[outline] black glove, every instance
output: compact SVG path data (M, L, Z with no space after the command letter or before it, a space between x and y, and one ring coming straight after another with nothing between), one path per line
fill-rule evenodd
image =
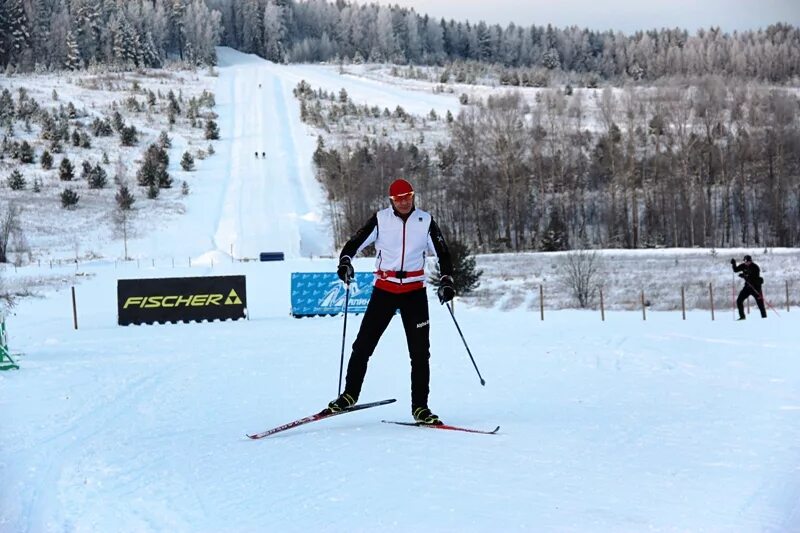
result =
M730 262L731 262L732 266L736 266L736 260L732 258Z
M437 293L440 303L443 304L452 300L455 295L455 291L453 282L453 278L450 276L442 276L440 280L440 285L437 291Z
M354 269L349 258L347 257L341 257L337 270L337 275L341 281L349 284L354 277Z
M747 277L745 273L742 273L738 274L739 277L743 279L747 279L745 278Z

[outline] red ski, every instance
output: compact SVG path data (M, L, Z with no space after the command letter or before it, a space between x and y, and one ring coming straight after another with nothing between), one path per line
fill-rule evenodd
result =
M446 430L482 434L496 434L499 430L501 426L497 426L494 430L489 431L474 429L444 424L427 424L415 422L408 422L396 421L382 420L382 422L387 423L407 426Z
M365 409L395 402L397 399L388 399L380 401L361 404L357 404L351 407L338 412L329 412L327 408L317 413L259 433L253 434L246 434L249 439L259 439L290 429L309 423L329 418L335 416Z

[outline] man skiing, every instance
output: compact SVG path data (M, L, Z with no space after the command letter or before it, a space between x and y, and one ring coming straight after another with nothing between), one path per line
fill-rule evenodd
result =
M355 274L350 260L370 244L374 243L376 251L376 267L374 287L348 362L345 389L339 397L328 404L329 412L337 412L355 405L359 398L369 359L396 311L399 310L406 336L411 364L411 401L413 418L417 423L437 425L443 423L428 407L430 369L429 364L429 316L424 269L426 256L432 253L438 257L439 269L442 276L437 294L442 304L453 299L455 292L453 283L451 257L441 231L430 214L415 207L413 186L406 180L396 179L389 188L390 206L373 214L367 223L343 246L336 275L347 284Z
M740 272L739 277L744 278L745 284L737 297L737 304L739 316L739 320L745 320L746 318L744 311L744 302L749 296L753 296L756 300L762 319L767 317L762 291L763 278L760 275L760 269L758 265L753 262L750 255L745 255L743 263L737 265L736 260L732 258L731 263L734 272Z

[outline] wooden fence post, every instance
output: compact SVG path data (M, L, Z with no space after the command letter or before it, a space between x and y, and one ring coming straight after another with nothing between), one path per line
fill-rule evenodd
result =
M644 292L642 288L641 293L641 303L642 307L643 321L646 321L646 314L645 301Z
M602 321L604 321L604 305L603 290L601 286L599 290L600 298L601 322Z
M73 319L74 329L77 330L78 328L77 316L76 303L76 299L75 288L73 285L71 288L72 299Z
M712 321L716 320L715 319L714 314L714 306L713 291L713 287L711 282L710 281L709 286L710 304Z
M786 302L786 311L789 312L790 310L789 290L789 287L788 280L785 281Z
M543 287L540 283L539 291L540 299L540 313L541 321L545 320L544 319L544 315L543 294Z
M685 299L685 290L684 286L681 286L681 299L682 319L686 320Z

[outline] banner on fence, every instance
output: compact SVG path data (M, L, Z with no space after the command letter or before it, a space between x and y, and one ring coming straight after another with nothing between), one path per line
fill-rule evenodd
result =
M259 257L260 261L264 262L271 261L282 261L285 259L284 252L260 252Z
M335 315L343 312L346 292L346 285L340 281L335 273L327 272L323 273L292 273L291 280L291 312L294 317L325 315ZM350 296L348 306L348 313L364 313L372 293L374 277L372 273L356 273L354 280L350 284Z
M118 298L118 324L123 325L234 319L245 318L247 306L245 276L219 276L143 279L124 279L118 280L117 294Z

